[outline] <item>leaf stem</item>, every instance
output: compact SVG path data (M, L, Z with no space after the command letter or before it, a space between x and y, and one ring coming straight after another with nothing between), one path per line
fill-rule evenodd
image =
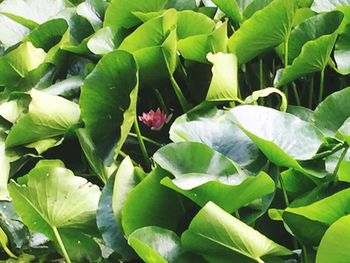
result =
M147 137L143 136L141 136L143 140L152 144L159 147L162 147L163 145ZM129 132L129 134L128 135L135 138L139 138L137 136L137 134Z
M264 87L264 83L263 68L263 60L260 56L259 61L259 79L260 89L261 91Z
M289 92L288 87L286 84L284 87L283 85L283 93L285 94L287 101L289 97Z
M134 126L135 130L140 146L144 159L145 163L146 169L149 169L150 167L150 162L148 153L144 143L143 137L142 137L138 123L138 120L136 115L135 114L134 121Z
M307 250L306 246L304 245L302 246L302 250L303 258L302 256L303 262L304 263L308 263Z
M289 51L288 47L289 43L289 32L284 43L284 67L285 69L288 65L288 55ZM288 87L286 84L283 88L283 91L285 94L288 101L289 94L288 93Z
M311 77L311 78L309 90L309 97L308 106L311 110L313 106L314 87L314 76Z
M274 57L273 56L272 63L272 73L274 77L276 73L276 62Z
M174 89L176 95L182 108L184 112L187 112L190 108L190 106L183 94L173 75L171 73L170 75L170 79L172 86Z
M338 175L337 175L342 161L343 161L349 148L349 146L347 143L346 146L345 146L343 151L338 161L334 171L332 175L333 181L336 182L338 181Z
M319 98L318 103L321 103L323 98L324 90L324 78L325 68L323 68L320 74L319 94Z
M286 68L288 65L288 59L289 53L288 55L289 51L288 47L289 43L289 33L284 43L284 67Z
M5 252L9 257L17 259L18 257L12 253L10 249L6 246L6 245L5 243L2 247Z
M293 81L292 86L293 92L296 100L297 106L300 106L301 104L300 98L298 92L297 87L296 89L296 85Z
M71 261L64 245L57 228L53 226L52 225L52 229L54 233L55 237L62 252L65 259L66 263L71 263Z
M287 193L285 189L284 183L282 177L280 173L280 169L277 165L277 174L278 172L279 181L283 195L286 207L288 207L290 204Z

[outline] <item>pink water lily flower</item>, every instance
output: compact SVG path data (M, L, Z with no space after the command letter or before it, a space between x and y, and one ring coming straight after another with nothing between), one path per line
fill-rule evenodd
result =
M172 114L171 114L168 116L158 108L157 109L156 111L151 110L147 113L143 113L142 116L140 116L138 117L141 122L150 127L151 127L152 130L159 130L163 127L165 123L168 123L172 116Z

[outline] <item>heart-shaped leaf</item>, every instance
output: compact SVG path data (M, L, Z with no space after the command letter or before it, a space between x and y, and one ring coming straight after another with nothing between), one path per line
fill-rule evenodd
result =
M171 144L162 148L155 153L154 158L155 162L174 176L173 180L167 177L161 181L161 183L184 195L198 204L198 205L203 206L209 201L216 203L226 211L232 213L241 207L274 191L275 187L273 180L266 173L261 173L256 176L247 176L235 166L233 162L224 156L203 144L191 142L185 142L181 143ZM248 192L249 190L250 194L242 194ZM254 189L260 189L256 192Z
M324 263L328 262L341 263L346 263L350 255L349 250L350 219L350 215L348 215L341 218L333 224L330 227L326 232L324 236L321 241L320 245L318 249L316 259L316 263Z
M301 120L293 115L265 107L244 105L233 108L230 112L232 120L241 128L266 156L271 161L278 165L296 169L305 172L298 162L302 160L310 160L315 156L322 143L322 134L311 124ZM304 136L300 137L301 133ZM316 176L323 176L314 174Z
M350 5L350 1L348 0L314 0L312 4L311 9L318 13L331 11L332 10L338 7L343 6Z
M292 32L289 40L288 57L292 64L280 72L275 81L275 86L280 87L304 75L322 70L326 67L337 37L337 30L340 25L343 18L342 12L336 11L328 13L314 16L306 20L295 28Z
M192 250L200 254L211 262L220 255L220 262L264 262L261 257L268 256L283 256L293 254L290 250L277 244L249 226L229 214L213 203L209 202L200 211L194 218L191 223L188 230L183 233L181 239L185 248Z
M18 120L12 128L6 140L6 146L11 147L34 142L44 139L51 138L59 135L63 135L71 128L79 123L80 117L80 110L78 105L70 101L58 96L52 96L40 91L34 89L29 93L32 99L29 105L29 111L21 117Z
M142 0L135 0L131 2L127 0L112 0L109 6L106 11L104 26L109 26L113 29L126 28L130 28L142 23L132 12L154 12L162 10L165 6L168 0L151 0L146 2Z
M30 71L37 69L44 61L46 54L43 49L39 48L35 48L30 42L23 42L20 46L8 53L4 56L0 58L0 70L2 73L0 76L0 84L12 87L12 88L16 87L20 80L28 75Z
M181 207L181 202L176 193L161 185L159 181L167 175L165 171L159 168L157 168L149 174L134 188L128 193L121 211L122 227L123 225L124 232L127 236L137 229L146 226L156 226L163 227L168 229L175 230L177 223L178 225L179 218L183 215L183 211Z
M38 24L41 24L47 21L51 18L56 16L62 10L67 7L65 0L33 0L29 1L21 0L4 0L0 5L0 12L4 13L14 20L17 17L31 21Z
M350 110L348 106L350 102L350 87L337 92L335 92L329 96L321 103L318 106L315 110L312 117L312 122L325 134L329 136L334 136L337 131L350 116Z
M202 109L194 110L176 119L170 129L170 137L173 142L181 142L188 141L204 143L216 151L221 153L246 169L258 172L266 162L265 161L258 149L248 136L244 134L237 125L230 121L228 113L224 111L213 108L208 109Z
M198 35L209 34L214 30L215 26L215 22L207 16L203 14L196 12L187 10L185 11L178 12L177 29L177 35L179 40L184 39L188 37Z
M206 56L210 52L214 53L221 52L227 52L227 40L228 42L227 33L227 22L217 24L215 30L209 34L196 35L182 39L178 41L178 49L183 57L187 59L203 63L208 63Z
M202 262L203 259L185 252L181 245L181 242L179 238L174 232L159 227L151 226L138 229L131 234L128 239L129 243L143 260L147 263L168 263L166 262L173 263L179 262L183 263L198 262Z
M167 78L175 71L176 65L176 28L177 14L174 9L171 9L160 16L152 19L148 21L139 27L131 34L125 38L119 47L120 50L128 51L134 55L140 69L140 77L141 81L153 82L158 80L161 78ZM153 73L157 71L157 75Z
M114 51L103 57L85 80L81 90L80 103L82 114L82 118L86 125L86 128L96 146L96 151L101 159L107 164L110 164L114 152L118 154L131 128L136 117L136 104L138 89L138 69L135 61L132 55L124 51Z
M233 34L228 43L229 51L237 55L238 61L239 64L243 64L249 61L258 55L279 45L287 39L291 29L293 18L296 8L297 1L293 0L289 1L279 0L275 0L264 8L258 11L251 17L243 23L239 29ZM266 34L267 27L269 30L269 34Z
M77 241L72 233L77 230L83 231L94 235L96 227L95 216L100 195L100 191L98 187L89 183L86 179L75 176L70 170L60 167L52 166L48 165L35 168L28 174L26 185L20 185L13 181L9 185L9 191L12 198L15 209L21 217L24 222L32 231L36 231L45 234L49 239L57 241L66 259L69 260L69 256L75 257L74 249L86 245L90 246L91 240L87 243L82 240ZM67 256L67 252L64 248L64 240L68 241L73 239L77 242L78 247L67 246L68 253L72 248L72 255ZM86 234L79 234L84 236Z
M113 206L112 202L113 196L113 189L115 182L115 175L113 174L108 180L104 188L103 188L99 202L97 213L97 225L102 235L103 239L110 248L114 251L121 255L125 259L131 259L134 255L130 248L127 244L127 240L125 239L123 231L121 225L121 219L117 220L117 223L115 216L113 212ZM122 167L118 171L125 171ZM126 165L122 163L123 167ZM128 162L127 158L125 162Z

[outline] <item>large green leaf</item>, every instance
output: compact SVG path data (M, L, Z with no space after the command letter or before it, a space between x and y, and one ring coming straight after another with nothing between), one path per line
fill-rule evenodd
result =
M30 143L64 134L71 128L79 123L80 115L79 106L76 104L63 98L56 96L52 96L33 89L30 93L32 99L29 105L29 112L20 117L11 130L6 140L6 146L9 147Z
M104 14L108 5L106 1L104 0L87 0L78 5L76 10L78 15L79 15L86 18L90 23L94 29L96 31L102 27Z
M241 22L242 18L242 16L238 1L234 0L224 1L226 0L213 0L213 4L214 3L231 19L235 22L237 23Z
M207 16L203 14L192 11L187 10L185 11L178 12L177 29L177 36L179 40L184 39L191 36L206 34L209 34L214 30L215 26L215 22Z
M0 40L5 49L6 49L20 42L23 38L29 31L27 28L15 22L9 18L5 16L0 14L0 32L1 32L0 36Z
M300 54L303 46L309 41L314 40L324 35L329 35L335 32L338 28L343 18L343 14L338 11L335 11L310 17L294 28L291 33L288 42L288 65Z
M139 24L142 22L132 13L135 12L153 12L162 10L165 6L168 0L149 0L151 1L137 0L132 1L124 0L112 0L111 3L107 9L104 24L105 26L109 26L114 29L122 28L130 28Z
M119 33L119 31L114 31L109 27L104 27L96 32L89 40L87 44L88 47L91 52L95 54L101 55L106 54L114 50L120 43L122 39Z
M321 241L320 245L318 249L316 259L316 263L326 263L330 262L339 263L346 263L350 256L349 235L350 237L350 215L342 217L337 221L333 224L330 227L326 232L324 236Z
M0 201L0 227L6 234L9 239L11 247L15 249L22 249L27 246L29 242L30 234L26 226L22 222L17 214L14 209L12 202L4 201Z
M252 17L245 21L229 40L228 45L229 51L237 55L239 64L243 64L249 61L258 55L272 48L277 46L288 38L292 25L293 18L296 8L297 1L293 0L289 1L279 0L274 0L269 5L255 13ZM269 29L269 34L266 33L266 29Z
M337 35L333 34L331 35L325 35L315 40L310 41L306 43L303 47L299 56L295 59L291 65L280 71L277 74L274 85L276 87L280 87L304 75L324 70L327 64L335 43Z
M203 144L192 142L184 142L182 143L170 144L162 148L155 153L154 158L155 162L163 168L171 173L176 178L172 180L168 177L162 180L161 183L174 190L180 193L197 203L198 205L203 206L209 201L216 203L226 211L232 213L241 207L274 191L275 185L272 179L266 173L261 173L256 176L247 176L235 166L233 162L224 156Z
M221 154L213 150L209 147L207 145L195 142L179 142L181 143L170 144L163 147L155 153L154 160L164 169L172 173L177 179L173 181L180 187L188 190L198 186L209 181L216 180L224 184L231 185L237 185L243 182L245 175L232 161ZM178 177L183 176L182 180ZM187 176L189 180L185 180ZM194 180L197 176L198 180Z
M170 129L170 137L173 142L182 142L186 141L199 142L206 144L210 147L228 157L241 166L249 170L259 171L265 163L264 159L258 149L248 136L244 134L237 125L230 121L228 112L212 108L210 109L194 110L176 119ZM253 167L257 166L256 169Z
M75 8L67 8L60 14L59 18L64 18L69 26L69 30L66 32L58 45L59 48L76 54L91 55L87 47L87 43L92 36L94 30L92 26L88 20L84 17L77 14Z
M314 0L312 5L311 8L314 11L318 12L318 13L331 11L332 10L336 8L341 6L345 6L350 5L350 1L348 0Z
M350 41L350 25L347 25L344 30L344 31L339 37L336 43L334 53L334 58L337 65L337 68L338 72L344 75L350 74L350 65L349 61L350 53L349 45Z
M322 70L326 67L337 37L337 30L340 25L344 15L338 11L334 11L327 13L312 17L306 20L294 29L291 34L289 42L289 51L288 55L289 61L293 63L280 72L275 81L275 86L280 87L304 75Z
M159 227L153 226L141 228L135 231L129 236L128 241L129 243L143 260L147 263L182 263L199 262L203 262L201 258L192 255L186 254L185 250L182 248L180 238L173 232Z
M23 0L4 0L0 5L0 12L4 13L9 16L13 19L17 19L14 17L20 17L38 24L41 24L47 21L51 18L54 17L67 6L64 0L33 0L29 1Z
M120 222L117 224L113 211L112 204L113 188L115 180L115 175L112 175L107 181L105 186L102 191L96 215L97 225L102 235L102 237L108 247L115 251L125 259L128 259L133 256L133 254L130 248L127 244L127 240L125 239L124 234L122 230Z
M80 145L89 164L93 172L104 182L106 182L109 176L109 173L107 168L102 160L99 156L95 145L86 129L82 128L80 128L76 130L76 134L78 138Z
M219 23L216 28L212 33L208 34L204 34L196 35L182 39L178 40L178 49L182 56L187 59L203 63L208 63L206 56L210 52L214 53L221 52L227 52L227 40L228 42L227 33L227 22Z
M232 120L242 129L267 157L270 161L278 165L304 171L297 161L302 160L310 160L315 156L322 143L322 135L313 125L298 118L288 113L284 113L270 108L259 106L251 106L245 105L233 108L230 112Z
M350 197L350 190L346 189L338 192L330 196L315 202L308 205L297 207L289 207L284 211L295 214L300 215L311 220L320 222L328 225L332 224L345 214L350 213L350 207L349 203Z
M349 107L350 99L350 86L340 91L333 93L329 96L321 103L318 106L314 112L312 118L312 122L325 134L329 136L333 136L337 131L350 116L350 111Z
M91 73L85 80L81 90L80 103L82 114L82 118L86 125L86 128L96 146L96 151L99 155L106 163L110 163L113 156L114 152L118 153L122 146L133 124L136 114L136 104L138 88L138 69L135 61L132 55L124 51L114 51L103 57L99 62Z
M283 214L283 220L293 234L302 244L317 246L328 227L342 216L348 214L348 200L349 192L348 188L349 184L345 183L339 183L336 185L329 184L322 184L293 201Z
M220 262L264 262L262 257L267 256L281 256L293 254L291 251L277 244L249 226L229 214L213 203L209 202L194 218L191 223L188 230L183 233L181 239L185 248L199 253L210 262L217 262L215 258L220 258Z
M112 207L114 215L115 220L119 227L122 228L122 210L124 206L127 197L130 191L135 188L142 178L136 169L133 165L130 157L126 157L120 164L115 176L115 180L113 188L112 201Z
M40 66L44 61L46 54L43 49L36 48L29 42L23 42L20 46L8 53L4 56L0 58L0 70L2 74L0 76L0 85L6 85L11 87L17 84L23 78L27 76L30 71L34 70Z
M32 31L31 31L27 37L30 42L37 48L42 48L47 52L55 45L59 42L64 34L68 28L68 24L67 24L66 20L59 18L61 19L53 19L46 22L40 25Z
M141 81L146 81L150 82L159 80L161 78L166 78L175 71L176 65L176 28L177 14L174 9L171 9L160 16L152 19L148 21L136 29L134 32L124 39L119 48L121 50L128 51L134 55L140 69L140 77ZM153 73L157 71L157 75Z
M69 254L70 250L72 259L81 260L87 255L82 255L82 257L77 257L76 251L84 252L84 246L91 247L91 237L83 240L75 239L86 234L94 234L96 230L96 211L100 195L100 191L98 187L89 183L86 179L75 176L70 170L60 167L48 165L44 165L31 170L27 177L27 184L20 185L13 181L9 185L9 191L12 198L15 209L21 217L23 221L32 231L36 231L44 234L52 240L57 241L58 236L62 237L63 242L65 242ZM66 244L72 239L75 240L75 246L71 247Z
M238 73L237 57L233 54L227 54L219 53L215 54L209 53L206 58L213 64L212 71L213 75L206 99L206 100L211 101L232 101L238 99L238 80L237 71Z
M163 227L168 229L175 230L178 223L179 219L183 214L183 212L179 198L176 193L161 185L159 181L168 174L163 170L159 168L156 168L132 190L128 194L124 202L121 213L122 217L122 224L125 234L129 235L134 231L139 228L147 226L156 226Z

